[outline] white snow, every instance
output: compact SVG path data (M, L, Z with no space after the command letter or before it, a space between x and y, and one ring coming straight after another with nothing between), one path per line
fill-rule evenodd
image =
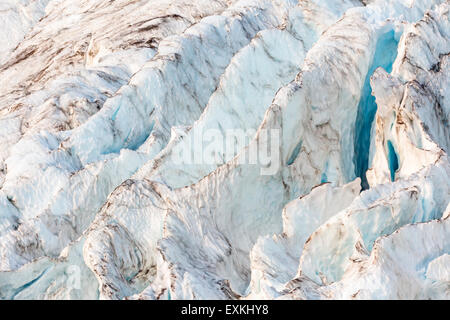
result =
M449 56L450 44L449 3L443 0L142 0L18 1L0 0L0 299L449 299L450 271L450 199ZM179 162L180 150L199 156L193 145L203 133L224 138L231 132L245 132L245 140L232 139L230 153L218 141L204 145L202 152L218 161ZM255 149L271 150L269 163L249 163Z

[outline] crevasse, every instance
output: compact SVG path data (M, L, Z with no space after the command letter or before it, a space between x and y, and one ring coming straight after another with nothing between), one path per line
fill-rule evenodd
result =
M398 39L394 30L390 30L382 35L377 42L375 53L373 60L366 77L364 85L362 90L361 99L359 103L355 129L354 148L355 155L354 158L355 172L356 176L361 178L362 182L362 186L364 190L369 188L366 175L369 164L369 152L371 141L371 131L377 108L375 98L372 94L370 79L376 69L380 67L384 68L387 72L391 72L393 64L397 56Z

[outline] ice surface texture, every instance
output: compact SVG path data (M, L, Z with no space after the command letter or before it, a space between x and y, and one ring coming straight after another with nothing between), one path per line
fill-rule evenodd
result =
M450 46L449 3L445 0L144 0L16 1L0 0L0 299L450 299L450 143L449 58ZM223 153L213 145L218 163L178 163L177 151L188 149L197 134L208 130L224 135L232 129L249 133L247 142L234 144L233 153ZM281 136L276 148L280 165L272 174L261 174L267 165L246 163L254 147L274 147L264 133L277 129Z

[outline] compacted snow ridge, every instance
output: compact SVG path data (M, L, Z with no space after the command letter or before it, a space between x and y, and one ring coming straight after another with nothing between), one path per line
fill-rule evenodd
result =
M0 299L450 299L450 57L449 0L70 0L0 0ZM265 150L270 160L251 162L255 150ZM197 150L196 141L206 133L212 142ZM228 134L244 132L244 140ZM227 137L225 146L213 137Z

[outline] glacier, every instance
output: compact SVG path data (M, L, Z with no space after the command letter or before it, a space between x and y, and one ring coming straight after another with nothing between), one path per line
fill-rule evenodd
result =
M77 0L0 0L0 299L220 299L450 299L450 129L449 72L450 30L448 0L145 0L131 1Z

